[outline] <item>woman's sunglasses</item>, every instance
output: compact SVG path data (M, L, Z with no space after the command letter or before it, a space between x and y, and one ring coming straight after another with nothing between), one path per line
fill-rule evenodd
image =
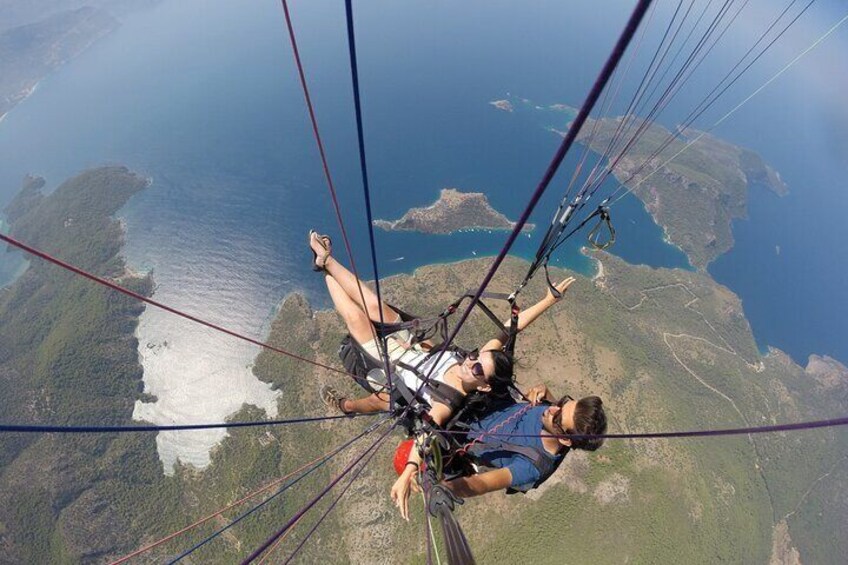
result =
M485 379L485 372L482 364L478 361L480 353L478 348L470 351L466 354L465 359L469 360L474 362L471 367L471 371L472 375L479 379Z

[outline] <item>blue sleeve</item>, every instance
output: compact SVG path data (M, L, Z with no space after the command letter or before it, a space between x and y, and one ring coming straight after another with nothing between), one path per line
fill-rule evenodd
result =
M513 457L512 460L505 468L509 469L512 477L510 486L513 488L523 487L528 488L532 487L540 478L540 474L534 465L529 461L523 457Z

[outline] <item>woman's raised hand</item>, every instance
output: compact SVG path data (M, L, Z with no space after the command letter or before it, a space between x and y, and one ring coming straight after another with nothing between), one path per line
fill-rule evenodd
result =
M554 301L556 301L560 299L568 289L576 280L576 278L572 276L567 278L555 285L555 287L560 294L559 298L554 295L550 288L548 288L548 298Z

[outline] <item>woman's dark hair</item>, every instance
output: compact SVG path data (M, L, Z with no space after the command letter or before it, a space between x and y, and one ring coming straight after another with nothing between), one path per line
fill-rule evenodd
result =
M495 371L493 375L489 377L487 382L491 388L489 392L473 391L466 396L465 405L463 409L462 420L469 421L482 418L515 402L512 396L515 380L514 371L514 360L512 356L501 350L490 350L494 361Z
M488 384L493 388L491 392L497 394L508 393L513 386L515 381L514 374L514 360L512 356L503 351L498 349L489 351L492 355L494 362L495 372L488 380Z

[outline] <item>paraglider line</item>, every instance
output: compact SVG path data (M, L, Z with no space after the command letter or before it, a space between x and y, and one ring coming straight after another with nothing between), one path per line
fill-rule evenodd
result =
M371 433L389 419L384 417L384 419L370 426L355 437L334 450L329 454L322 457L320 462L292 481L286 484L278 491L260 503L244 513L200 542L184 552L168 563L168 565L172 565L195 551L207 543L219 536L233 526L237 524L263 507L277 497L328 462L342 451L360 439ZM388 433L387 431L381 438L385 437ZM389 427L390 432L394 427Z
M325 458L333 456L341 450L348 446L352 442L349 442L334 450L307 463L295 470L250 493L215 512L167 536L145 546L110 563L109 565L119 565L137 556L147 552L189 531L194 529L229 510L248 501L278 485L299 473L320 462ZM359 439L362 435L353 440Z
M361 461L380 443L384 440L395 427L396 423L391 426L374 442L363 452L358 456L324 488L276 532L242 562L242 565L247 565L253 562L281 536L287 531L305 514L316 504Z
M388 412L382 411L365 414L349 414L276 420L198 424L164 425L93 426L65 426L10 424L0 424L0 433L121 433L175 431L254 427L267 426L279 426L295 424L317 422L383 414Z
M353 375L339 369L295 354L261 341L249 337L219 325L212 323L140 294L61 260L45 252L32 247L8 235L0 234L0 240L31 254L85 278L135 299L216 331L300 361L337 373L347 375L353 378Z

